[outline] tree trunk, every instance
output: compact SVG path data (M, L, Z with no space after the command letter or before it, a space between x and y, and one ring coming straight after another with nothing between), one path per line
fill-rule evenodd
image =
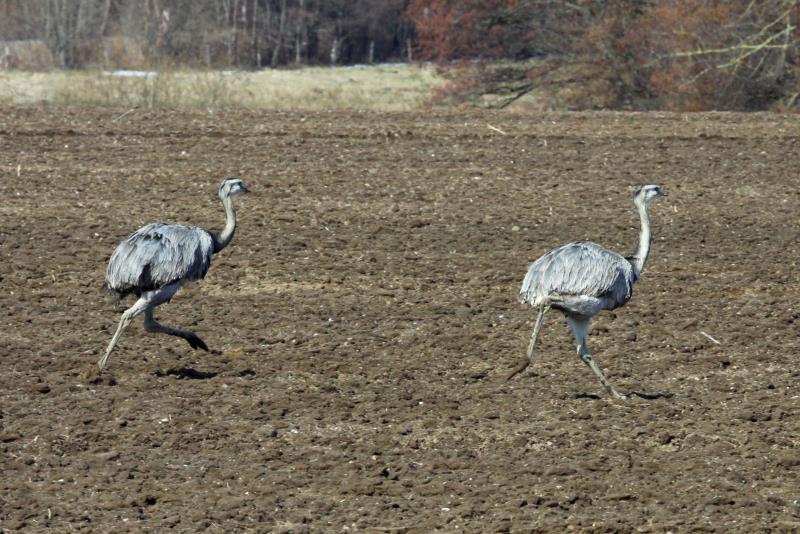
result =
M335 37L332 43L330 53L330 63L332 67L337 64L339 54L339 50L340 42L338 37Z
M295 65L299 65L304 61L302 61L306 30L305 25L305 0L299 0L297 22L295 32Z
M103 12L100 25L98 31L99 37L101 38L105 36L109 18L111 5L111 0L106 0L103 8Z
M64 5L64 0L49 0L53 10L53 24L55 48L57 55L60 67L67 68L67 30L68 18L66 14L66 9Z
M269 56L271 60L270 48L272 44L270 39L272 30L272 10L270 2L266 2L264 6L265 10L263 28L261 33L262 35L261 39L263 48L259 50L265 57Z
M251 27L251 60L256 68L260 68L260 55L258 50L257 33L258 0L253 0L253 5L251 17L252 18Z
M281 12L279 16L279 20L277 37L275 47L272 54L271 65L273 67L277 66L279 60L284 37L287 6L287 0L282 0L281 7Z
M233 15L229 14L229 18L232 30L228 38L228 65L232 66L236 64L237 33L238 13L238 0L233 0L233 3L231 7Z

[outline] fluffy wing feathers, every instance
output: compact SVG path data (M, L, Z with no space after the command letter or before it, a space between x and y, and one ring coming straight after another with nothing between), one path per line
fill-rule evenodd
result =
M209 269L213 246L213 239L209 233L197 227L185 225L154 223L142 227L118 245L110 259L106 275L106 284L110 289L119 293L141 292L157 289L177 280L195 280L203 278Z
M595 243L587 241L579 241L562 246L547 253L531 264L522 285L519 297L521 302L532 303L539 298L545 298L553 294L605 298L616 308L631 299L635 277L631 264L623 257Z

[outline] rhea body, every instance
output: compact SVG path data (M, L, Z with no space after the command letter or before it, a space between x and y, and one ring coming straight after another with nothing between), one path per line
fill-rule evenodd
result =
M176 224L153 223L141 227L118 245L111 257L107 268L105 286L122 297L133 293L139 299L123 313L115 333L98 365L102 370L125 328L139 315L144 313L144 328L150 332L158 332L180 337L186 340L192 348L208 350L207 345L193 332L163 325L154 320L153 314L155 307L170 301L183 283L204 278L210 267L212 255L224 249L233 238L236 228L236 213L233 200L237 195L249 191L241 179L227 179L219 186L219 196L225 210L225 225L219 233L212 233L195 226Z
M527 359L509 375L508 380L523 370L533 361L533 353L546 312L552 308L562 312L575 338L579 357L587 364L611 395L617 398L626 398L604 376L588 347L589 322L593 316L603 310L612 310L626 304L632 297L634 284L641 275L650 252L651 234L648 206L655 199L665 195L658 185L643 185L636 188L634 195L634 202L640 218L641 226L638 245L635 253L629 257L624 257L590 241L579 241L570 243L547 253L531 264L525 277L519 295L519 301L538 308L539 312L527 351Z

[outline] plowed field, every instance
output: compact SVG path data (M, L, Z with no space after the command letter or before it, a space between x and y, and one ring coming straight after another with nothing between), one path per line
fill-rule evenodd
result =
M0 526L2 532L389 532L712 531L800 531L800 244L800 117L769 114L632 114L358 113L180 112L5 107L0 114ZM639 183L658 183L670 196L652 205L653 241L650 259L628 306L596 316L588 340L605 375L622 391L668 391L669 398L612 400L578 357L565 320L555 311L547 316L534 365L508 383L503 379L524 356L536 313L515 300L529 261L566 242L588 238L623 254L634 251L639 223L630 194ZM207 278L186 286L155 314L165 324L195 330L212 352L194 351L180 338L144 332L140 317L124 334L103 375L95 369L123 311L101 288L109 255L120 240L148 221L183 222L218 231L224 222L216 187L227 176L243 177L254 193L238 198L239 227L231 245L214 258Z

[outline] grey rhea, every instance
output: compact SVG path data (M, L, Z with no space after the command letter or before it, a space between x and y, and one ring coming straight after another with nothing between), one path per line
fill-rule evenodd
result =
M156 307L169 301L184 282L201 279L205 276L210 266L211 256L224 248L232 240L236 227L236 213L232 198L248 190L246 184L238 178L225 179L219 187L219 196L225 211L225 225L219 234L210 233L200 228L187 225L154 223L143 226L118 245L110 259L106 274L106 287L121 296L135 294L139 299L123 313L115 333L98 365L102 370L125 328L140 314L144 313L144 326L147 331L164 333L184 338L192 348L208 350L207 345L193 332L161 325L153 317L153 312Z
M578 355L590 368L609 392L617 398L623 399L628 396L619 393L605 377L593 357L587 345L590 318L603 310L612 310L622 306L629 301L633 293L633 286L640 276L649 254L651 237L648 207L651 201L666 194L656 185L641 185L634 191L634 202L641 220L640 236L637 250L632 257L624 257L592 242L580 241L570 243L547 253L531 264L525 277L519 295L519 301L538 308L539 312L527 351L527 359L509 375L508 379L523 371L533 360L533 353L545 314L551 307L562 312L576 340Z

